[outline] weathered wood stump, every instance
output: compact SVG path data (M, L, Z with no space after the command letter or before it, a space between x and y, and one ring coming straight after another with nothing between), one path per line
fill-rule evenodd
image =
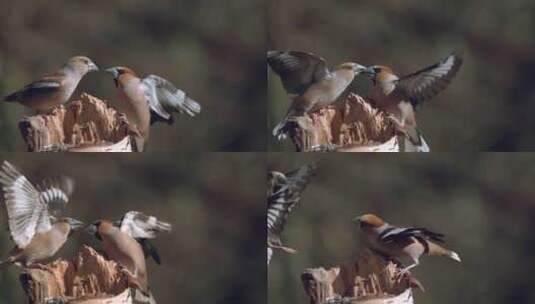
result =
M106 102L83 92L79 100L71 102L66 107L62 105L54 109L48 114L41 114L24 118L18 124L23 138L27 145L27 151L34 152L68 151L75 152L130 152L136 150L135 143L131 136L137 132L130 126L125 115L108 106Z
M345 100L294 119L290 120L288 125L289 135L298 152L320 151L359 152L427 152L429 149L424 141L423 147L416 147L397 132L395 125L385 112L373 107L371 103L356 94L349 94Z
M54 303L101 304L106 303L110 304L123 303L155 303L154 298L145 296L139 291L130 287L128 277L117 263L106 259L90 247L84 245L75 258L70 261L59 259L48 264L26 269L20 275L21 284L28 297L30 304L39 303Z
M310 298L310 304L334 304L338 303L357 304L383 304L387 303L392 304L408 304L414 302L411 288L414 287L424 290L419 281L410 275L406 275L400 279L399 274L400 268L391 261L386 261L369 250L365 250L359 256L358 261L346 263L328 269L320 268L306 269L301 276L305 291Z

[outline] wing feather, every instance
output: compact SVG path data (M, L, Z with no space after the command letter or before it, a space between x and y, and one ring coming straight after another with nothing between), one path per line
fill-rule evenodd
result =
M430 99L446 88L459 69L462 64L462 57L457 54L453 53L442 61L418 71L402 77L396 82L396 88L408 96L411 102L415 107Z

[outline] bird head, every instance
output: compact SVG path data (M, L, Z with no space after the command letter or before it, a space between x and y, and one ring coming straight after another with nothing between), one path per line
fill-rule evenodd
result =
M102 237L101 235L102 233L106 233L113 227L113 223L107 220L99 220L92 223L85 228L85 231L91 235L95 236L98 239L102 241Z
M356 76L357 75L363 73L367 73L369 72L369 68L366 67L357 63L351 62L341 63L337 68L337 70L344 69L350 70L354 72Z
M369 68L370 72L369 74L374 84L378 82L381 83L388 83L397 80L398 78L390 67L386 66L376 65Z
M383 220L379 217L373 214L366 214L355 218L354 221L358 223L361 229L365 229L372 228L372 229L381 227L385 224L384 220Z
M116 66L117 67L113 67L106 69L106 72L110 73L114 77L114 81L116 86L119 86L119 80L125 76L127 76L127 75L136 77L136 75L134 71L128 67Z
M73 218L67 217L61 217L57 222L57 223L61 223L68 224L69 226L69 234L71 234L75 231L78 230L84 226L85 224L82 222Z
M85 56L77 56L70 58L66 65L68 67L78 72L82 75L84 75L89 72L94 71L98 71L99 69L95 63L89 58Z

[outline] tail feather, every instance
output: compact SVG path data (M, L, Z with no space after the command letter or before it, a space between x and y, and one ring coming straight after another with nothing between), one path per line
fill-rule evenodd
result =
M459 262L461 262L461 259L459 255L455 252L447 249L443 247L432 242L429 241L427 242L428 246L428 254L432 256L445 256L450 258Z
M449 251L448 256L449 257L454 260L459 261L457 262L461 262L461 258L460 257L457 253L453 251Z

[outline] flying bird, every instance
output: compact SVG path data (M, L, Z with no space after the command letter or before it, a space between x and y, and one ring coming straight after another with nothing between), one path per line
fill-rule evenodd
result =
M366 244L372 250L397 261L397 258L409 258L414 263L401 270L400 277L419 264L419 260L422 255L439 256L444 256L459 262L461 262L459 255L455 252L438 245L437 243L444 243L444 235L429 230L425 228L409 228L397 227L385 222L384 220L373 214L366 214L354 219L358 223Z
M14 264L25 267L39 266L36 263L46 260L54 256L58 250L62 247L71 233L83 226L83 222L67 217L61 217L57 218L54 214L60 213L62 208L68 203L73 187L72 180L68 179L63 182L54 183L49 182L39 186L35 186L10 163L5 160L0 169L0 182L3 192L3 200L7 210L10 235L17 246L10 252L6 260L0 264Z
M277 171L272 171L268 172L267 203L267 228L268 232L267 241L267 264L269 264L274 250L281 250L288 253L296 253L294 249L283 246L281 239L281 235L287 220L289 214L301 198L301 194L307 186L315 172L316 168L315 164L303 166L296 170L285 174Z
M115 261L125 269L134 285L138 287L143 293L150 294L147 274L145 257L150 256L159 264L161 263L159 255L154 246L148 242L148 239L155 238L158 232L169 232L172 228L170 224L159 220L152 216L148 216L136 211L130 211L125 214L121 220L113 222L109 220L103 219L97 221L87 227L87 231L98 239L102 241L103 248L109 258Z
M432 98L447 87L462 65L462 58L460 55L453 53L440 62L410 74L400 77L396 76L390 67L377 65L370 67L373 71L371 77L374 85L367 97L373 101L377 107L388 113L395 124L398 130L408 138L413 145L422 146L422 139L418 129L415 114L415 110L418 106Z
M41 113L45 113L57 106L66 103L70 98L84 75L92 71L98 71L98 67L88 57L82 56L76 56L69 59L63 67L54 73L45 76L27 85L23 88L3 98L4 101L11 102L17 102Z
M272 70L280 77L284 88L292 99L292 102L285 117L273 130L273 135L280 139L286 137L286 124L294 118L329 105L344 97L348 90L356 75L361 73L368 74L372 73L371 70L359 64L352 62L343 63L331 70L329 70L324 59L311 53L296 51L269 51L267 54L267 61Z

